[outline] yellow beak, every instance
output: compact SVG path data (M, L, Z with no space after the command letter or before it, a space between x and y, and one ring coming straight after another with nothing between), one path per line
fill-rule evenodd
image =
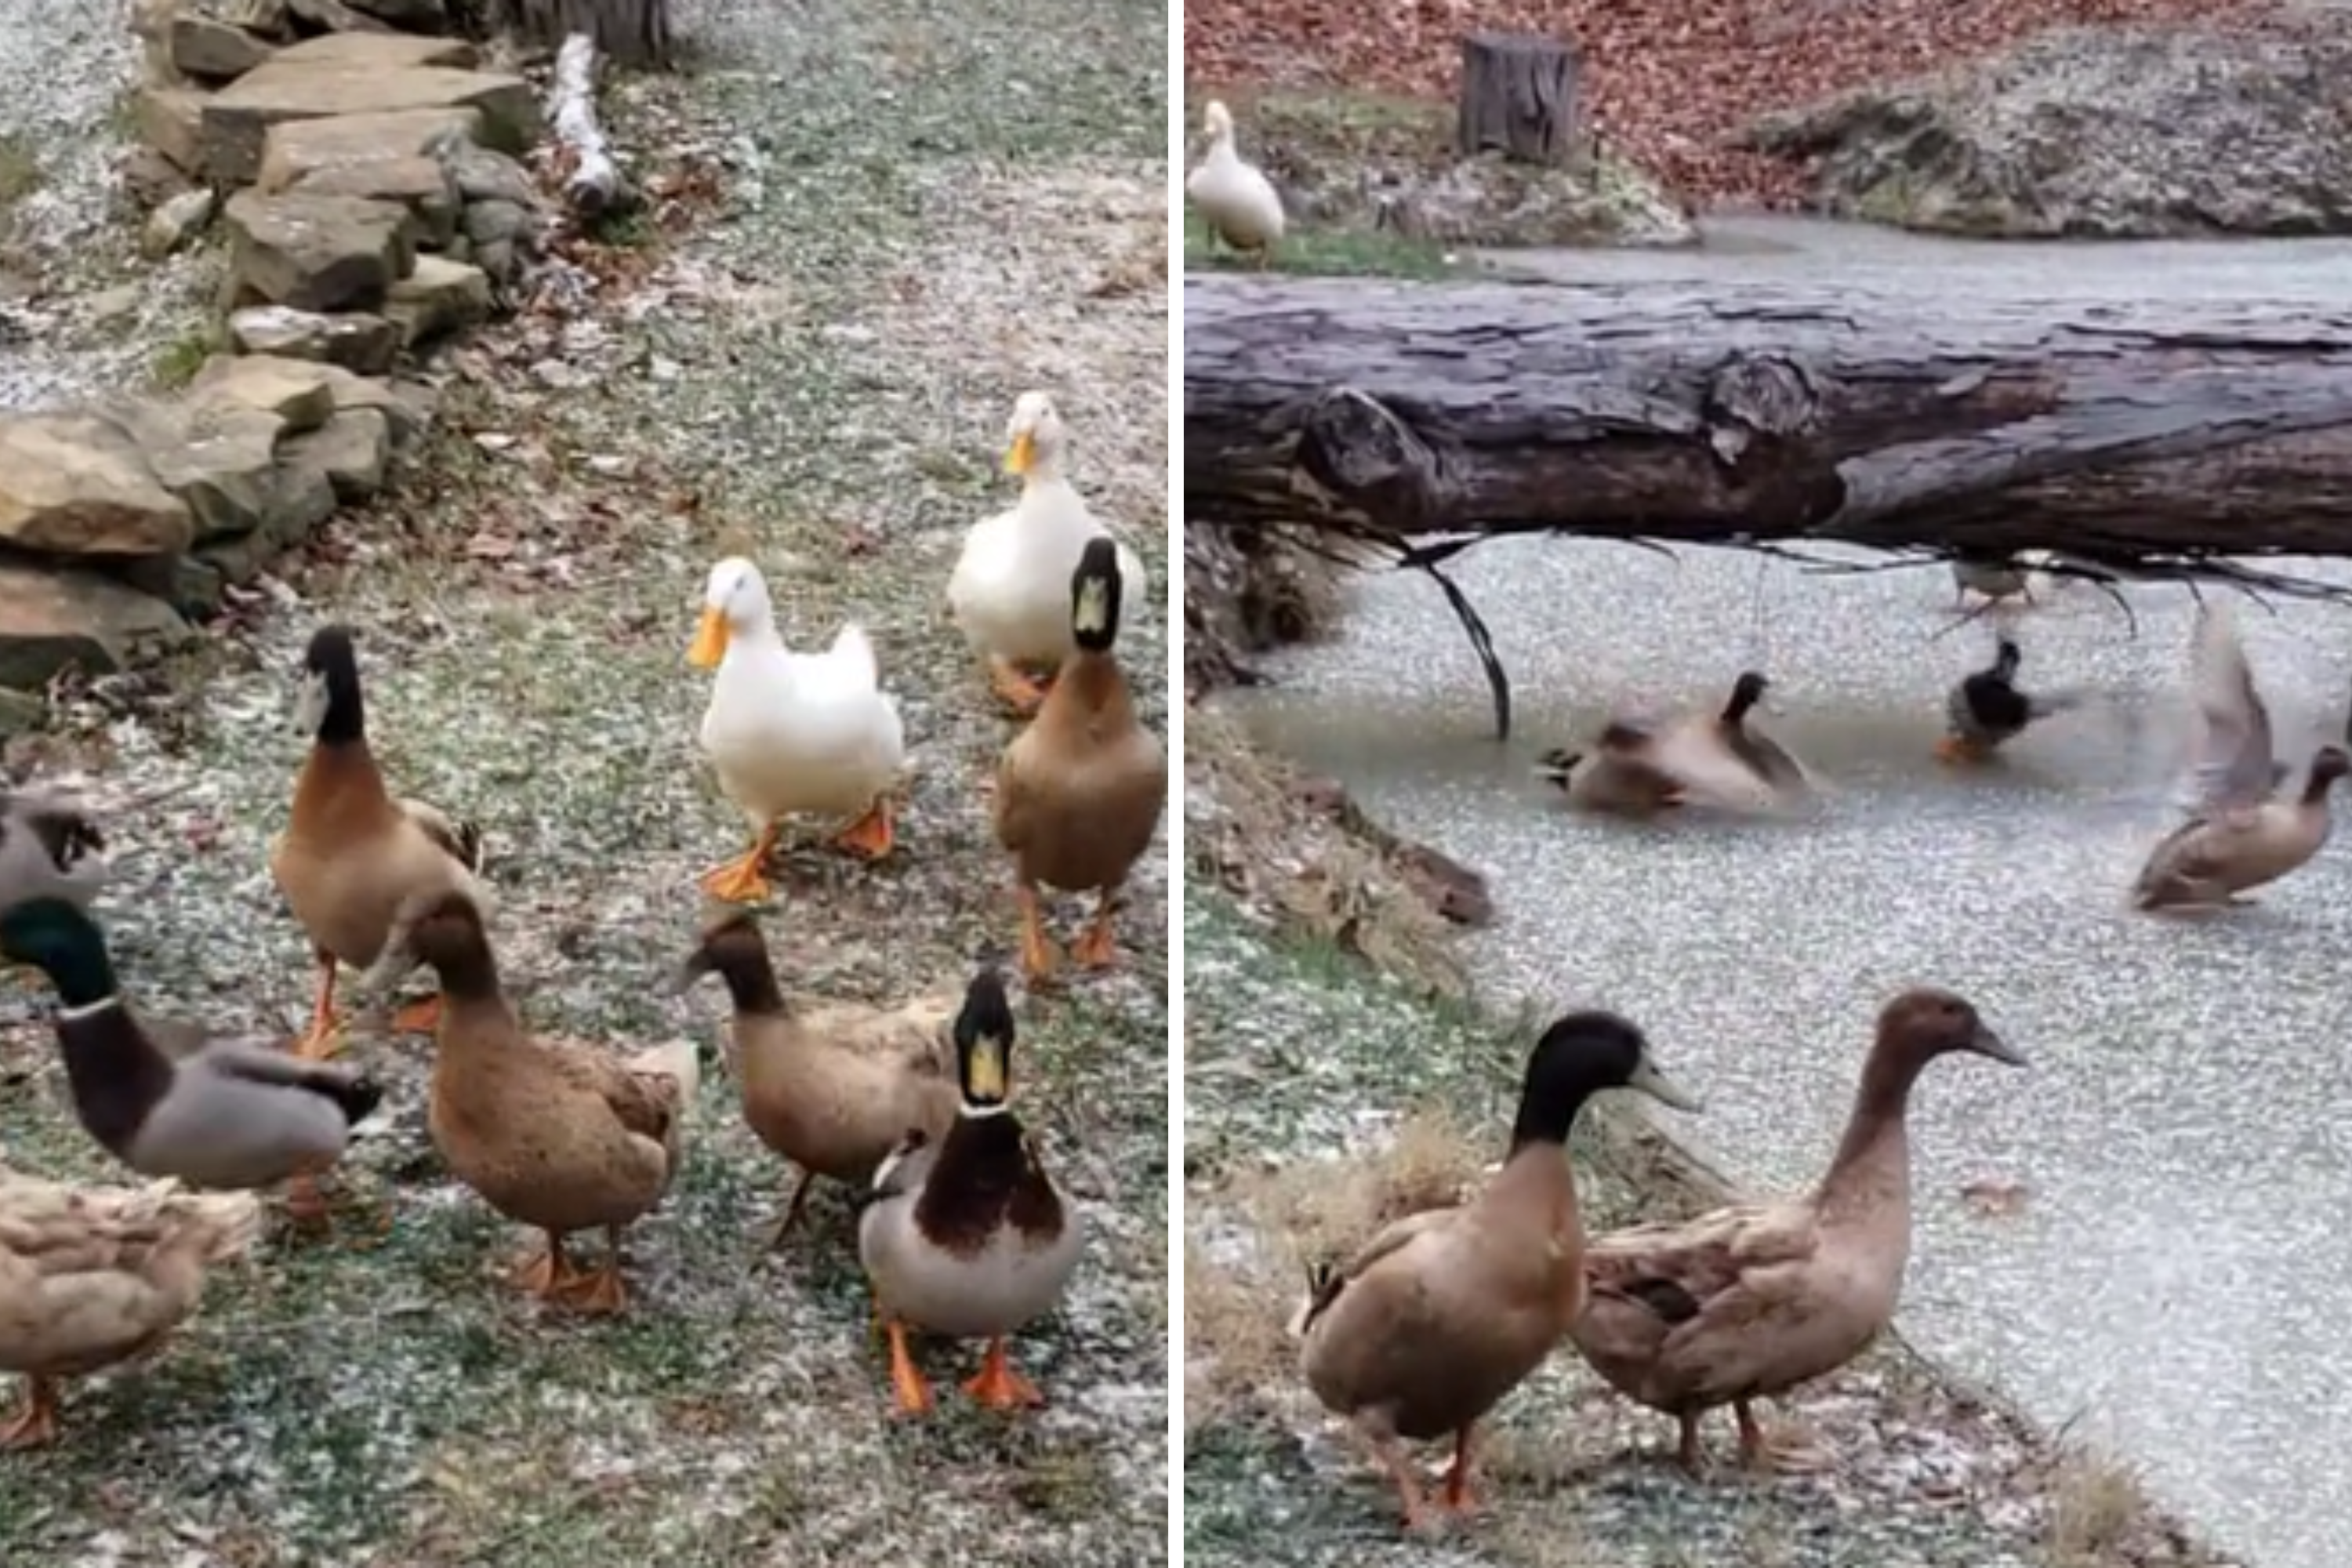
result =
M969 1089L973 1098L1001 1101L1005 1096L1005 1063L1002 1042L984 1035L974 1041L968 1056L967 1075Z
M1017 476L1026 476L1034 463L1034 437L1030 432L1023 431L1014 436L1004 460L1006 471Z
M719 664L728 647L728 626L723 614L717 608L706 606L701 612L696 636L687 656L690 665L698 668L712 668Z

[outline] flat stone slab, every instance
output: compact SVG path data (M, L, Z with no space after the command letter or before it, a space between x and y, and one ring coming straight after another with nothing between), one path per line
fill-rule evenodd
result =
M412 218L406 207L352 196L286 192L268 195L248 189L231 197L224 213L232 243L231 277L237 299L283 304L305 310L371 310L382 304L394 282L407 273L415 262Z
M379 375L388 372L400 347L400 328L383 316L363 312L327 313L305 311L280 305L254 306L233 312L227 321L232 345L243 355L265 355L339 366L362 375Z
M404 110L289 121L269 127L254 187L266 195L287 189L315 173L349 164L372 163L384 159L429 155L436 147L454 137L470 141L481 132L482 117L478 110L465 107Z
M95 674L117 673L148 656L187 641L194 631L173 607L95 573L0 563L0 686L21 690L38 689L71 665Z
M172 63L188 77L215 80L228 80L252 70L271 58L274 52L270 46L242 27L205 16L182 14L173 19L168 41Z
M468 39L425 37L404 34L359 32L326 34L280 48L274 58L279 64L351 66L389 69L416 67L438 67L469 70L479 65L479 51Z
M268 522L278 489L278 444L286 423L277 413L253 405L198 400L134 406L113 411L126 431L137 440L158 483L186 504L194 520L196 542L249 531Z
M536 96L527 80L512 75L428 66L389 68L365 64L303 64L273 60L242 77L203 103L204 174L217 184L246 184L258 176L268 129L281 122L338 116L467 107L480 111L479 135L485 144L520 153L536 137L541 125Z
M339 503L349 505L364 501L381 489L393 450L390 424L383 413L376 408L356 407L338 412L323 428L287 442L283 460L290 467L307 468L326 477Z
M176 169L192 177L202 175L204 161L203 112L205 98L202 92L186 89L142 87L133 99L133 117L139 140L163 156Z
M0 539L21 548L61 554L147 555L184 551L194 537L194 521L187 506L160 483L135 438L119 424L89 411L16 415L0 419Z
M337 405L335 392L337 373L331 366L268 355L222 355L210 358L189 384L189 401L261 409L280 418L289 434L302 434L320 427L332 416Z
M488 276L478 267L432 256L420 256L412 275L394 284L383 312L402 329L404 345L411 347L480 321L488 315L493 300Z
M444 163L430 155L419 154L340 163L309 171L286 188L288 192L352 196L370 201L391 202L406 209L413 216L415 243L432 248L446 247L457 234L461 210L457 184Z

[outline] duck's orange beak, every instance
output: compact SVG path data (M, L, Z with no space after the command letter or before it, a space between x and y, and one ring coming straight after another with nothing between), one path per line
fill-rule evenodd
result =
M1026 476L1034 465L1034 436L1025 430L1014 435L1004 460L1006 472L1018 476Z
M709 669L719 665L728 647L728 627L722 611L707 605L701 612L697 632L687 656L690 665L697 668Z

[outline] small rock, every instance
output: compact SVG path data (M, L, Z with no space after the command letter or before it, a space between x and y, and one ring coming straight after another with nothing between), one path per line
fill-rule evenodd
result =
M141 235L141 253L150 260L160 259L177 251L196 236L211 219L215 206L214 192L199 187L182 192L161 204L149 216Z
M227 322L232 345L241 354L260 354L340 366L362 376L387 373L401 345L399 326L379 315L368 313L324 314L270 304L233 311Z
M230 275L237 296L315 310L374 308L383 301L393 282L409 269L414 258L407 210L391 204L352 197L285 193L267 196L248 189L231 197L225 211L234 246Z
M152 653L184 643L193 633L184 619L169 605L98 574L13 563L0 566L0 686L20 690L37 690L69 666L98 675L120 672Z
M303 434L324 426L337 409L336 376L346 374L327 365L263 354L214 356L199 370L189 389L191 401L261 409L278 416L289 434Z
M204 138L203 121L205 95L187 89L148 87L141 89L134 99L133 116L139 137L187 175L200 177L204 172Z
M185 503L195 520L195 542L252 531L268 520L277 488L278 450L284 422L274 413L251 405L199 399L123 411L123 423L139 440L158 482Z
M520 258L515 245L509 242L498 242L481 246L473 252L473 260L493 281L503 284L512 282L520 270Z
M117 171L126 191L142 210L152 211L173 196L192 189L188 176L157 148L142 143L134 143L125 148L117 164Z
M565 361L551 358L538 361L530 366L530 374L542 384L560 390L577 389L593 384L595 379L593 375Z
M134 437L119 424L92 412L18 415L0 418L0 537L19 548L68 554L150 554L184 551L194 533L189 509L158 482Z
M480 268L429 255L419 257L410 276L394 284L383 313L402 327L404 346L411 347L480 321L488 315L492 301L489 279Z
M510 244L537 228L537 217L533 208L499 198L481 198L471 201L464 210L464 229L468 238L478 247L502 243Z
M173 19L169 41L171 61L177 69L190 77L215 81L232 80L267 61L273 52L269 46L239 26L184 12Z
M442 150L462 198L468 204L497 201L525 208L535 205L539 195L528 170L514 158L470 141L450 141Z
M126 285L105 290L91 297L89 303L90 319L94 324L111 327L135 318L145 292L139 285Z
M349 505L363 501L382 489L392 449L390 425L383 412L371 408L352 408L337 414L322 429L287 442L283 458L289 466L306 467L326 476L339 502Z

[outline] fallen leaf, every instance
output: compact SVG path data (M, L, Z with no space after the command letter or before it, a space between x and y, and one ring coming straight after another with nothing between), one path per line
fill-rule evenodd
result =
M2008 1217L2022 1212L2029 1195L2029 1188L2021 1182L2000 1178L1980 1178L1965 1184L1960 1190L1962 1198L1973 1214L1982 1217Z

